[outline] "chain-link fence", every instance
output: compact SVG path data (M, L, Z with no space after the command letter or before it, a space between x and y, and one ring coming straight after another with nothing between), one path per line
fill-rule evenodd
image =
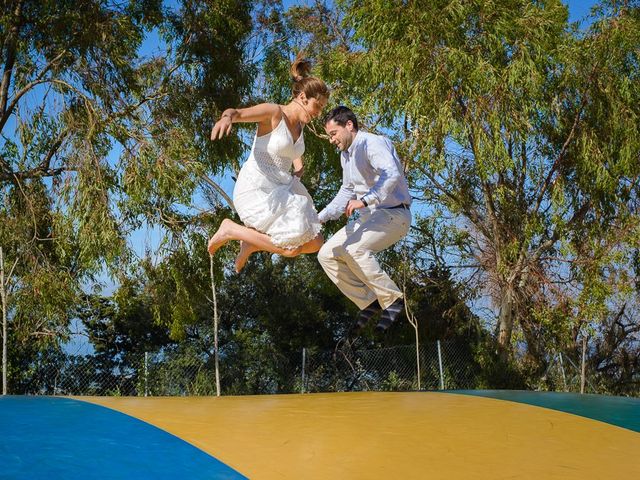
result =
M436 342L417 348L413 345L369 350L358 350L349 345L344 345L332 352L323 352L309 356L304 365L303 378L304 391L315 392L338 391L393 391L427 389L466 389L475 387L479 369L468 347L454 342Z
M583 382L586 393L606 393L598 373L587 368L583 377L580 359L561 353L549 355L547 370L523 383L517 371L492 371L479 359L469 344L457 341L439 341L421 345L418 349L413 345L376 349L363 349L347 342L339 344L333 351L312 352L304 348L294 360L280 358L258 359L242 366L230 364L221 353L220 366L222 394L246 394L349 391L396 391L452 389L520 388L534 390L580 391ZM53 359L44 359L22 375L21 380L11 385L10 394L169 396L216 395L216 385L213 355L174 350L165 351L108 358L100 355L60 355Z

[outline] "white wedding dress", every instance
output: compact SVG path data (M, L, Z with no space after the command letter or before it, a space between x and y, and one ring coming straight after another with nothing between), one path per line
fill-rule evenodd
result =
M283 116L277 127L269 133L261 136L256 134L250 155L240 171L233 193L234 205L242 221L246 226L269 235L274 245L287 249L292 249L302 245L316 237L322 228L311 198L306 189L297 176L291 174L292 163L295 158L301 157L305 150L303 134L294 142Z

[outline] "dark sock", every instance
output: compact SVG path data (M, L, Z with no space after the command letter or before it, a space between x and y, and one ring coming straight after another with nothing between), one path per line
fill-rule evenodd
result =
M377 299L364 309L359 311L355 327L358 329L364 328L366 325L376 314L382 310L382 308Z
M381 319L380 320L376 327L376 331L386 331L397 319L404 308L404 302L402 298L398 298L386 309L382 311Z

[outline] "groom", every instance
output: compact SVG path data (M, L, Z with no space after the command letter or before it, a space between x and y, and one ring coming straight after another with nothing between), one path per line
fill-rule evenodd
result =
M357 118L351 110L343 106L339 106L328 113L324 120L325 129L332 144L340 150L343 173L343 184L336 196L319 214L321 223L338 218L344 213L348 219L355 210L359 210L359 218L350 221L323 245L318 254L318 260L327 274L340 290L360 308L355 328L361 330L378 312L382 312L375 331L384 332L396 321L404 306L402 292L380 266L374 254L393 245L407 234L411 223L411 198L399 158L391 141L386 137L359 131Z

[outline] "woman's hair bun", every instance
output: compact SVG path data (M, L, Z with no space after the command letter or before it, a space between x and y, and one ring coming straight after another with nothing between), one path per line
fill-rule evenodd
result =
M293 81L298 82L305 78L310 76L311 70L311 62L305 58L301 51L296 57L291 67L290 73Z
M318 99L322 97L329 99L329 91L326 85L322 80L311 75L311 62L305 58L302 52L300 52L293 63L290 71L293 83L292 88L292 92L295 99L302 92L309 98L314 98Z

